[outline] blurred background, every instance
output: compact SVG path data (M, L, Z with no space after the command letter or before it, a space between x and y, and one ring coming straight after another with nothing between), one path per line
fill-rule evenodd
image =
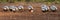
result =
M12 3L23 2L28 2L26 3L30 2L41 3L48 3L49 4L53 2L57 4L59 4L60 2L60 0L0 0L0 3Z

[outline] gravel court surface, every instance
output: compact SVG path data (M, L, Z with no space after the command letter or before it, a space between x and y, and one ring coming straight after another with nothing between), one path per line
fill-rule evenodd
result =
M2 8L0 8L0 20L60 20L60 9L59 5L55 5L59 8L58 9L56 12L47 11L49 12L42 12L39 4L41 3L36 4L38 3L33 3L35 4L31 3L34 8L34 12L32 13L28 11L26 7L27 7L26 3L25 5L23 4L25 7L23 8L26 8L25 11L21 12L22 11L15 12L15 13L10 11L4 12L2 9ZM1 7L3 6L4 6L4 4L0 4ZM13 4L13 5L17 5L15 4ZM6 4L9 5L10 5L10 4ZM11 5L12 5L12 4L11 4Z

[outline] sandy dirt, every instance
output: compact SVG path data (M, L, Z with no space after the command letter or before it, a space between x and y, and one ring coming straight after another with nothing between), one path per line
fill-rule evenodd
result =
M30 3L34 8L34 12L33 13L28 11L27 8L28 5L25 3L17 3L9 4L11 3L8 3L4 4L0 4L0 15L0 20L60 20L60 7L59 7L60 5L58 4L55 5L58 7L58 10L55 12L51 12L50 10L47 12L42 12L40 6L41 8L41 4L39 3ZM3 11L3 9L1 7L5 6L3 5L9 5L7 6L12 5L18 6L19 4L23 5L25 9L23 10L25 11L19 11L15 12L7 11L8 12Z

